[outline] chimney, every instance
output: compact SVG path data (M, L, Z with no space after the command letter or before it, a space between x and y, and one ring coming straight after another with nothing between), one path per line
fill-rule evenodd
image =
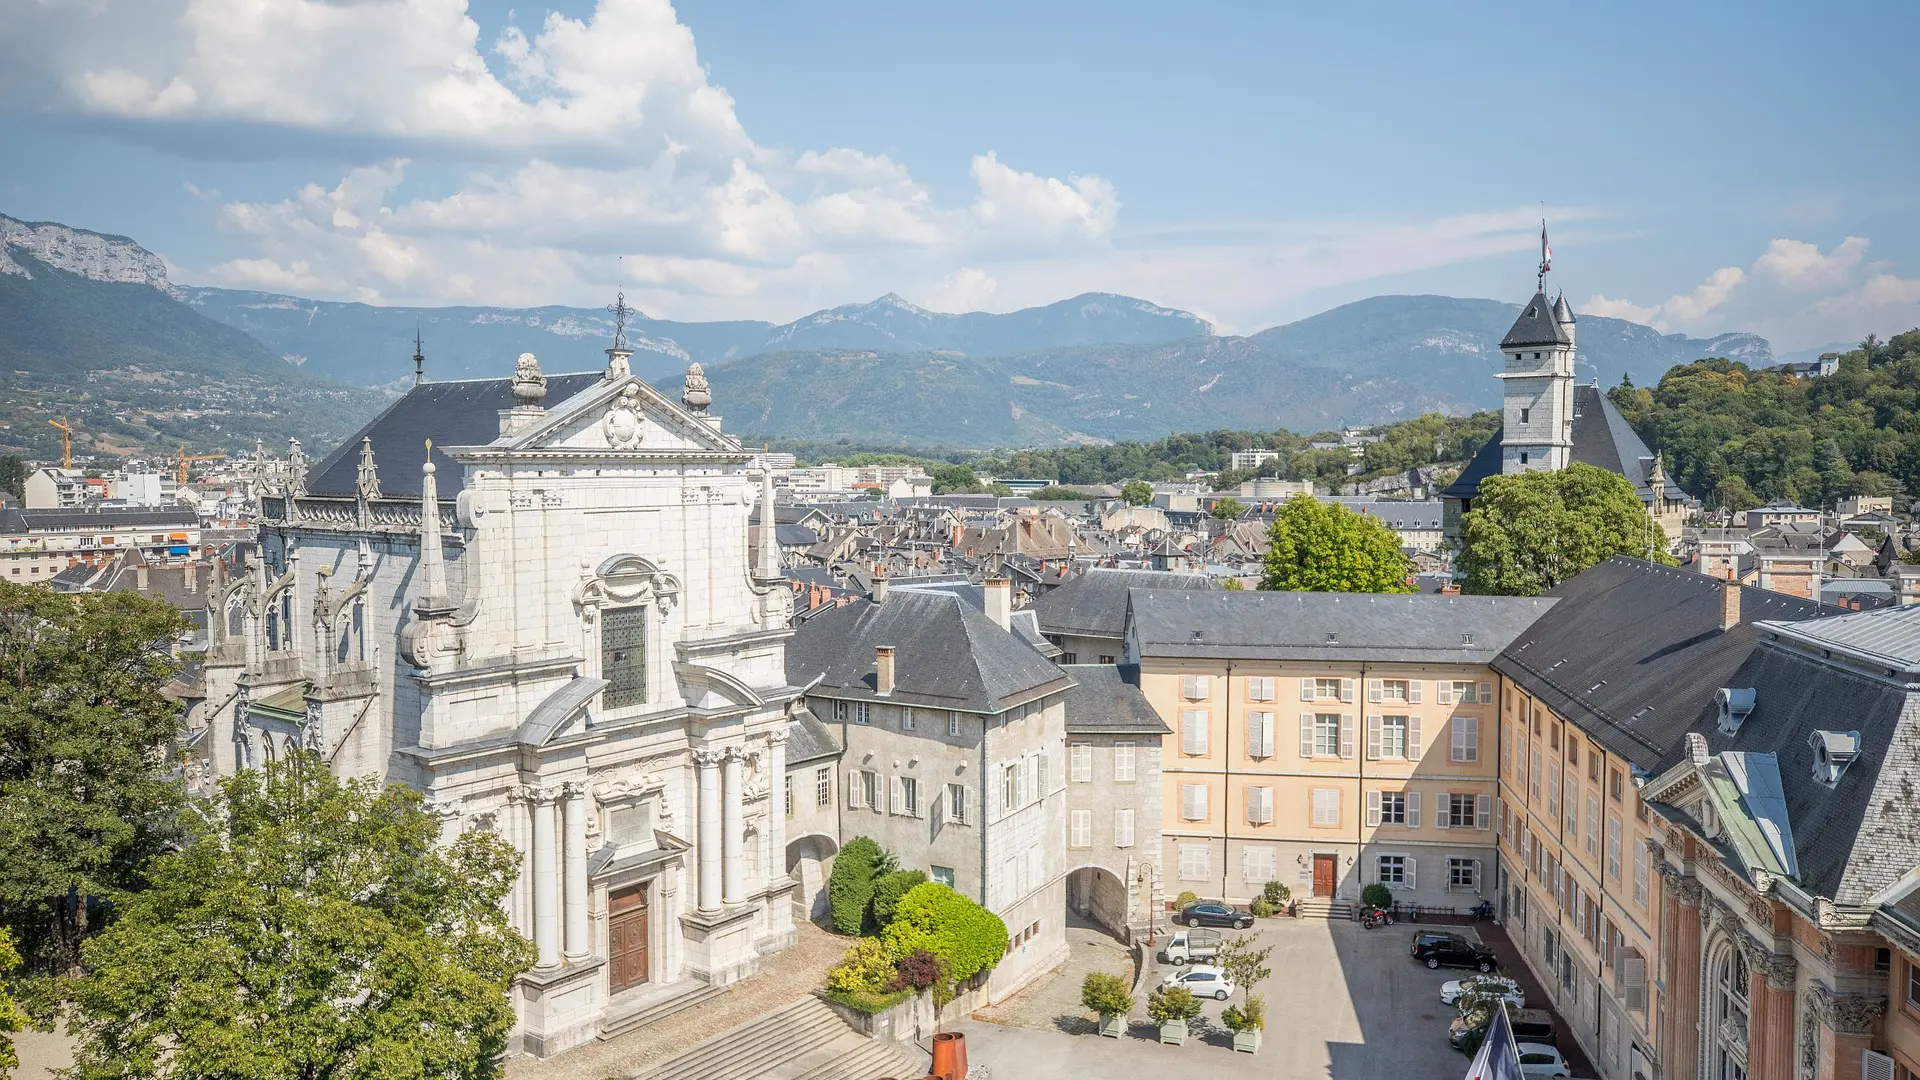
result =
M135 577L136 591L143 593L147 592L149 587L149 575L148 568L144 562L136 567Z
M895 646L875 646L876 695L887 696L891 694L894 688L895 676Z
M1728 631L1740 623L1742 588L1734 578L1734 572L1730 570L1722 584L1721 593L1722 605L1720 623L1720 630Z
M888 581L885 564L875 566L871 579L870 601L876 605L885 603L888 593ZM887 655L892 656L890 647Z
M192 594L197 592L197 564L190 560L183 565L183 584L185 592Z
M984 606L986 615L1003 630L1010 630L1011 602L1010 580L1005 577L996 576L987 578L984 584Z

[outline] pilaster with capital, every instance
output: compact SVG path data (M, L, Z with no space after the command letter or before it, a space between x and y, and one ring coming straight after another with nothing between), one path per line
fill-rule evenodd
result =
M579 963L592 954L589 926L586 838L587 794L586 784L570 780L562 786L563 803L564 893L565 937L564 956L568 963Z
M558 790L550 786L528 786L524 791L524 798L529 808L532 824L533 871L532 898L534 942L538 956L537 967L545 969L557 967L561 962L557 905L559 891L555 812Z
M710 913L719 911L722 903L721 865L722 861L722 820L720 770L722 755L719 751L702 749L693 751L691 755L697 774L697 853L698 875L697 896L698 910Z
M767 733L767 765L769 786L768 811L768 838L769 856L766 862L766 876L770 882L782 875L786 865L786 819L789 809L786 804L786 778L785 755L788 733L782 729Z
M725 751L723 767L723 804L722 817L723 837L722 890L724 904L735 904L744 901L744 841L743 754L741 748L734 746Z

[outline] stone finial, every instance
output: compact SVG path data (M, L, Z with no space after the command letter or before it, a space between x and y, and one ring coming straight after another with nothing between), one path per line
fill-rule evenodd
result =
M682 402L694 414L704 414L711 403L712 397L708 381L700 363L694 362L687 369L683 391Z
M530 351L519 355L511 382L513 395L520 406L538 406L545 396L547 388L547 379L541 371L536 356Z
M308 469L307 462L298 438L290 438L286 467L286 494L297 496L305 493L305 482Z
M370 499L379 497L380 493L373 448L369 437L363 437L359 462L356 472L356 488L362 498Z

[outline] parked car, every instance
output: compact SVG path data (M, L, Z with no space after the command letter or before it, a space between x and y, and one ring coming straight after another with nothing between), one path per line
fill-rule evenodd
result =
M1513 979L1503 976L1486 975L1469 977L1444 983L1441 992L1442 1004L1453 1005L1470 992L1484 991L1500 993L1506 1002L1515 1009L1525 1006L1525 993Z
M1197 902L1184 907L1175 921L1190 927L1213 926L1226 926L1238 929L1245 929L1251 926L1253 920L1250 912L1226 904L1214 902Z
M1530 1042L1520 1042L1516 1047L1523 1077L1546 1080L1567 1080L1570 1076L1569 1067L1560 1052L1553 1046Z
M1172 973L1162 983L1163 987L1183 986L1197 997L1226 1001L1236 987L1221 969L1208 965L1197 965L1190 968Z
M1410 954L1432 970L1444 966L1475 968L1484 974L1494 971L1499 964L1496 955L1484 946L1457 934L1429 931L1415 933Z
M1540 1009L1518 1009L1510 1011L1510 1023L1516 1041L1552 1046L1558 1044L1551 1013ZM1457 1016L1449 1026L1449 1044L1458 1049L1463 1048L1470 1032L1484 1029L1484 1021L1491 1019L1482 1012L1482 1023L1475 1025L1469 1015Z
M1176 965L1210 962L1215 958L1223 940L1223 935L1217 930L1195 928L1195 929L1174 931L1161 953L1161 957L1165 962Z

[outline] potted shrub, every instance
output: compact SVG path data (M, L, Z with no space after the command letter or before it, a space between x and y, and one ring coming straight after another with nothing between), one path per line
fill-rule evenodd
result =
M1379 910L1385 910L1393 906L1393 899L1391 891L1386 885L1377 882L1368 885L1362 890L1361 901L1364 907Z
M1083 1006L1099 1014L1098 1035L1117 1038L1124 1034L1127 1026L1127 1017L1134 1003L1128 983L1121 975L1105 972L1088 972L1083 981L1081 999Z
M1183 1045L1187 1038L1189 1021L1201 1014L1202 1005L1186 987L1164 987L1152 991L1148 998L1148 1013L1159 1026L1159 1042L1169 1045Z
M1256 1053L1261 1045L1264 1027L1264 1000L1262 996L1249 994L1242 1005L1229 1007L1223 1011L1222 1018L1226 1026L1234 1033L1233 1049L1240 1052Z

